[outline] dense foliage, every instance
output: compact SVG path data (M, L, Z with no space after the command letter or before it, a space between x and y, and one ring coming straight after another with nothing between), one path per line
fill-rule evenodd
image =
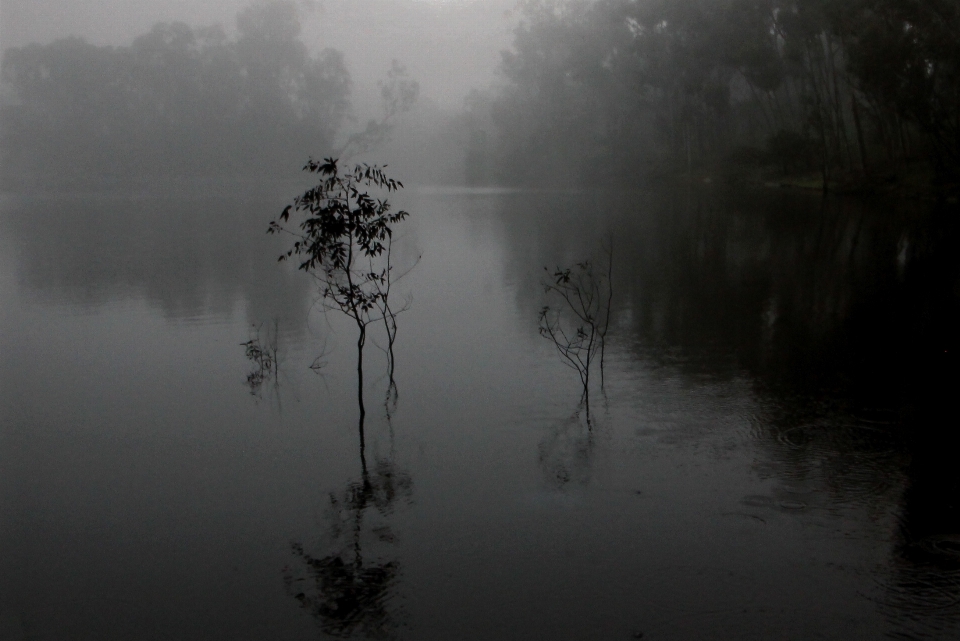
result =
M494 99L492 115L500 136L495 160L502 182L523 183L622 179L652 168L690 171L735 161L738 166L771 166L783 173L813 171L829 182L853 178L886 178L920 166L944 180L960 164L960 1L948 0L528 0L512 51L504 53L501 68L503 82Z
M98 47L77 38L10 49L4 53L2 69L3 97L0 126L2 130L3 171L5 176L45 173L124 178L149 175L224 172L290 173L310 154L328 149L348 112L350 79L340 52L329 49L312 56L301 39L297 6L292 2L260 2L239 13L235 40L218 27L194 29L182 23L159 24L126 47Z

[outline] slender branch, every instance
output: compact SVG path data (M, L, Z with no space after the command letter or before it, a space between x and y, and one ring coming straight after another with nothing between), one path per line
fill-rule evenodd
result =
M608 246L604 249L607 256L607 296L605 313L603 327L601 332L600 361L601 390L604 388L604 370L605 348L605 342L610 320L613 294L612 279L613 251L613 241L611 235Z

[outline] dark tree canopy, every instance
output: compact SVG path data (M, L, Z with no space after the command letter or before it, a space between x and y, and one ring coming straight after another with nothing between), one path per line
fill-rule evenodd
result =
M786 171L812 171L829 183L850 174L873 175L903 172L906 165L926 164L941 176L954 174L960 159L960 2L956 0L645 0L527 0L512 50L503 54L500 85L490 111L500 134L490 154L501 182L566 184L631 179L649 169L691 172L736 158L775 165Z

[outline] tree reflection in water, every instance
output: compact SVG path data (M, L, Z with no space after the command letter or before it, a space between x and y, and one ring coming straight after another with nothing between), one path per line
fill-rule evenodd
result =
M566 489L571 483L575 486L586 486L591 478L593 458L593 450L595 443L594 424L589 415L589 409L582 402L576 411L567 419L548 432L547 436L540 442L538 450L538 459L547 484L559 490Z
M251 326L251 338L246 342L240 344L245 350L245 356L250 361L251 369L246 376L246 385L250 390L250 394L258 399L262 398L262 387L264 382L273 379L275 392L279 387L279 351L278 347L279 333L279 322L275 319L272 330L268 330L267 337L261 337L262 324Z
M371 472L368 468L364 452L361 448L361 479L350 482L341 494L331 493L329 499L329 529L326 542L330 553L320 556L311 555L298 541L291 544L292 551L302 564L296 569L288 567L284 572L284 580L289 594L298 600L303 608L317 619L324 633L343 638L359 635L374 638L393 638L401 623L402 613L390 606L400 574L400 567L396 560L386 558L382 547L393 543L395 537L386 521L399 501L409 502L412 495L412 480L408 474L397 470L389 458L378 458Z

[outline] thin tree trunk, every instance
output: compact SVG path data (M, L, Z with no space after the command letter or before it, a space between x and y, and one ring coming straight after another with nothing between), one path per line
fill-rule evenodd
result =
M361 423L361 430L360 434L362 447L363 441L363 426L362 422L365 415L365 410L363 396L363 348L365 343L366 329L364 324L358 322L359 329L358 348L358 363L357 367L358 377L358 398Z
M605 380L604 373L605 345L606 334L609 326L613 294L612 289L612 268L613 246L611 237L610 242L610 246L608 251L607 288L608 289L607 296L605 316L603 329L601 334L600 355L600 365L601 389L603 389Z
M863 173L865 177L869 177L869 170L867 154L861 122L859 106L856 98L851 92L851 108L857 135Z

